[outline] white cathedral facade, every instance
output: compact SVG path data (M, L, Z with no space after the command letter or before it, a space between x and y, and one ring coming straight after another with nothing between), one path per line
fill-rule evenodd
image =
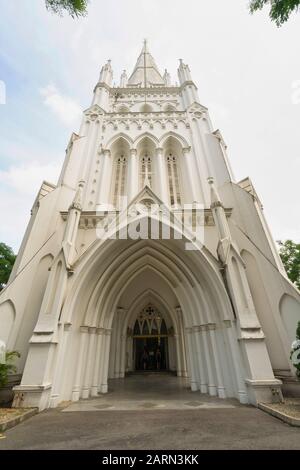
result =
M167 71L161 75L145 43L130 78L124 70L119 86L113 86L113 74L110 60L102 69L94 91L92 105L84 112L80 132L71 136L58 184L43 183L34 203L31 216L9 283L0 296L0 337L10 350L17 350L22 354L17 366L22 380L14 390L14 406L56 407L62 401L93 397L109 392L111 380L126 379L127 374L145 368L156 369L155 351L160 350L160 369L188 378L192 391L222 398L235 397L242 403L256 404L280 399L293 381L294 371L289 359L290 349L300 317L300 294L287 278L264 216L261 203L249 178L236 182L232 173L221 133L213 128L207 108L201 104L188 66L181 61L178 70L179 84L173 85ZM147 364L142 359L146 350Z

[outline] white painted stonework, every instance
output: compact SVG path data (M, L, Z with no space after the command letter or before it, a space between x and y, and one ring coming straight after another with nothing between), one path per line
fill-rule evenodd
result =
M168 72L161 76L145 43L131 77L123 72L119 88L112 85L113 74L110 61L102 68L91 106L84 112L80 132L71 136L61 174L57 185L44 182L33 206L31 217L8 285L0 297L0 339L22 354L17 367L22 375L21 385L15 388L14 406L56 407L62 401L91 397L109 391L108 379L122 378L139 366L138 336L159 330L164 346L164 367L188 378L193 391L223 398L235 397L243 403L278 400L281 395L281 382L277 377L295 375L289 359L290 347L300 314L300 294L286 276L264 216L261 204L250 180L235 181L226 155L226 145L219 131L213 129L207 109L201 104L188 66L181 61L178 70L179 85L172 85ZM202 240L194 236L193 228L196 222L203 233ZM191 225L187 228L182 223L182 209ZM150 220L158 230L151 237ZM201 215L191 209L203 205ZM137 233L147 226L142 236Z

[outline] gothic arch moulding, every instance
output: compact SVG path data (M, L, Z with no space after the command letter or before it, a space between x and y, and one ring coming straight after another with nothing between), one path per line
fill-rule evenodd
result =
M129 146L130 147L132 147L133 143L133 141L130 136L122 132L120 132L109 139L103 147L106 149L110 149L114 143L115 144L118 141L123 139Z
M15 306L11 300L7 300L0 304L0 326L1 324L0 333L0 339L6 343L4 344L8 344L13 325L15 320L16 314Z
M171 131L168 132L167 132L162 136L161 137L159 143L162 148L166 143L168 139L172 137L173 138L179 143L181 147L186 148L190 147L190 145L184 137L175 132Z
M281 299L279 305L281 317L287 333L289 340L290 344L295 340L296 336L296 330L298 322L300 322L300 302L290 295L284 294Z
M134 144L134 148L136 148L145 138L145 140L148 139L157 147L158 147L159 141L153 134L148 132L144 132L144 133L140 135L136 140L135 138Z

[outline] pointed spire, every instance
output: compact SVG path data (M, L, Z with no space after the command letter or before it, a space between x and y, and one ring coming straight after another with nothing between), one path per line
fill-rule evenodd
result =
M120 86L121 88L125 88L127 85L128 79L127 75L126 70L123 70L123 72L121 76L120 82Z
M179 59L178 75L179 77L180 84L182 84L187 81L192 81L190 69L188 65L184 63L182 59Z
M148 53L147 44L147 39L145 38L143 42L143 46L142 53Z
M145 38L142 50L138 58L134 69L128 81L128 86L138 86L143 88L153 86L165 86L164 80L160 73L152 56L148 50L147 40Z
M171 77L166 68L164 74L163 78L166 86L169 87L171 86Z
M105 65L101 68L99 82L101 82L105 83L110 86L111 86L112 81L113 77L113 71L111 65L111 60L109 59Z

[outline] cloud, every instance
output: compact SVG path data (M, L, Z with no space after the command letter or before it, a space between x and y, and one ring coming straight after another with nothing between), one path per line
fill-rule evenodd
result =
M61 122L67 126L77 125L79 121L80 117L82 113L82 109L76 101L69 97L64 95L59 92L55 85L51 84L39 89L41 95L44 99L43 101L46 106L59 118Z
M44 165L37 162L31 162L18 166L11 166L7 171L0 171L0 212L5 215L5 224L1 224L0 229L0 240L10 245L16 251L18 250L30 216L30 211L38 191L44 179L50 182L56 183L61 167L61 163L49 163Z
M17 166L11 166L8 170L0 171L0 183L9 190L22 195L34 197L46 176L47 181L56 182L60 171L61 165L59 164L51 163L44 165L37 162L30 162L30 163Z

